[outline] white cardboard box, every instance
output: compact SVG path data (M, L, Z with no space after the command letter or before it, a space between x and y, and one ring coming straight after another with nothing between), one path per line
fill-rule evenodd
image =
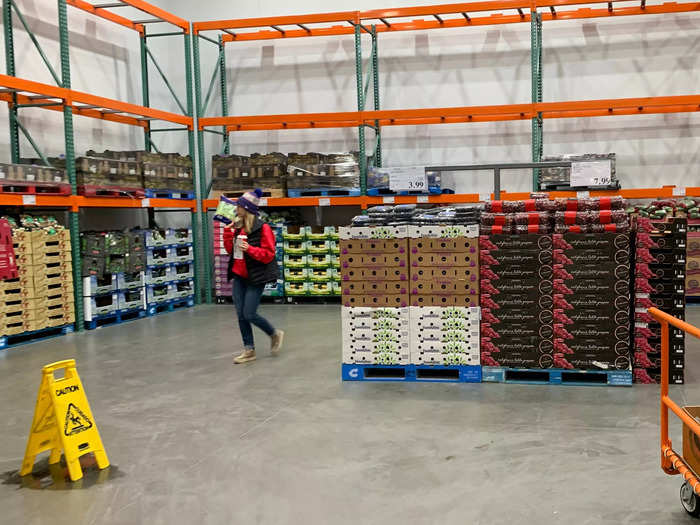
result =
M453 319L480 320L481 314L480 307L439 307L410 307L409 315L412 321L425 320L432 319L436 320L447 319Z
M393 308L389 307L385 308L361 307L341 307L341 315L342 319L358 319L362 318L371 319L404 319L408 320L410 315L410 311L408 307L400 308Z
M339 237L341 240L360 239L395 239L408 237L408 225L402 226L386 226L346 227L339 227Z
M420 353L414 357L412 353L412 364L450 365L454 364L467 365L480 365L480 358L479 354L471 354L457 353L453 354L431 353Z
M408 225L408 237L413 238L447 238L462 237L475 238L479 236L479 227L476 225L430 225L418 226Z

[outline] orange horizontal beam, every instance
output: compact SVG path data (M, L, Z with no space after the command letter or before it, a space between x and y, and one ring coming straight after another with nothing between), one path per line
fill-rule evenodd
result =
M131 125L147 128L148 122L132 117L116 114L108 113L102 113L98 110L94 109L80 109L74 106L73 109L73 114L94 118ZM36 103L42 101L33 100L24 95L16 94L17 104L27 104ZM63 113L63 104L55 104L57 105L45 106L39 108ZM4 101L11 104L14 103L12 93L0 93L0 100ZM47 100L47 102L52 102L52 100Z
M28 197L35 197L35 203L29 206L46 207L69 207L77 210L82 207L138 208L148 207L153 208L169 208L196 209L196 200L168 199L136 199L101 197L90 197L69 195L65 196L54 196L11 194L0 194L0 206L28 206L25 202Z
M521 23L530 22L530 10L540 10L544 21L639 15L682 13L700 11L700 2L685 3L669 2L662 4L631 7L617 7L615 3L626 0L594 0L590 2L583 0L501 0L387 9L380 9L352 12L227 20L194 23L195 32L213 30L260 29L256 31L223 35L223 42L299 38L303 37L349 35L355 32L352 24L330 25L300 28L288 26L352 21L367 24L376 24L378 33ZM556 10L563 7L609 3L613 6L596 9L588 8ZM461 15L455 18L443 19L432 18L441 15ZM413 16L423 16L432 17L427 19L401 20ZM481 12L492 12L483 16L469 16Z
M195 35L201 31L226 29L231 30L250 28L256 28L288 25L325 23L334 22L346 22L359 23L359 11L345 11L319 14L297 15L240 19L235 19L200 22L193 22L193 29Z
M566 118L617 115L649 114L691 112L700 111L700 95L683 95L677 96L612 99L484 106L347 112L215 117L203 118L199 120L200 129L212 126L227 126L228 132L239 131L281 129L338 128L357 126L361 124L374 125L375 121L379 121L380 126L395 125L409 125L517 120L529 119L541 112L542 118Z
M66 0L67 4L74 7L95 15L104 19L137 31L142 34L144 33L144 26L140 24L135 24L130 20L114 13L106 9L100 8L96 8L91 4L82 0Z
M67 4L110 21L137 31L144 34L144 26L141 24L136 24L132 21L113 12L106 8L95 8L94 5L83 0L66 0ZM153 16L183 29L185 33L189 33L189 23L185 20L174 15L158 7L141 0L121 0L123 4L128 5Z
M156 6L141 0L121 0L123 3L128 5L178 27L182 28L185 33L189 33L189 22L182 18L176 16Z
M106 114L101 113L99 109L81 110L75 106L75 102L102 108L120 111L127 114L120 117L129 118L129 115L137 115L141 117L147 117L183 125L192 129L194 120L190 117L120 101L46 84L6 75L0 75L0 86L22 92L27 92L63 100L65 104L79 110L80 114L104 119ZM108 120L132 123L122 119L119 120L112 118ZM134 121L143 122L139 120Z
M80 208L97 207L124 208L169 208L196 209L196 200L168 199L133 199L113 197L97 197L73 196L75 205Z
M287 198L267 198L265 206L270 207L318 207L320 199L330 202L330 206L355 206L366 207L390 202L396 204L442 204L473 203L480 202L482 195L478 194L444 194L440 195L378 197L372 196L346 197L309 197ZM611 190L591 190L586 192L592 197L620 196L629 199L647 199L675 197L672 185L660 188L631 189ZM509 192L501 190L501 199L506 201L525 200L531 198L531 192ZM553 191L537 193L547 193L550 199L561 198L575 198L579 192L573 191ZM204 210L211 210L217 207L219 200L215 199L208 199L203 201ZM700 196L700 187L698 188L686 188L685 196ZM489 198L493 198L493 194L489 194Z

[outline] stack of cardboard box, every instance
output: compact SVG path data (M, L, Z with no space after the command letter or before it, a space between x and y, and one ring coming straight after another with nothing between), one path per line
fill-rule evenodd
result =
M428 226L399 225L395 226L360 226L340 228L340 255L343 301L343 362L366 364L462 365L479 365L479 342L478 229L476 225Z
M147 307L155 307L161 304L194 296L194 260L192 230L188 228L160 230L156 229L142 231L146 248L146 269L145 273L146 287L146 299Z
M561 365L554 349L552 318L553 296L553 267L552 236L548 234L502 234L481 235L480 240L481 253L480 268L481 273L480 292L482 312L481 335L481 359L483 365L519 368L548 368Z
M70 231L58 225L52 227L32 230L13 229L12 238L19 277L3 281L0 285L2 292L1 310L2 320L0 327L3 335L11 335L71 324L75 321Z
M385 227L386 238L373 238L374 227L340 227L340 265L342 296L343 305L347 307L394 307L401 308L409 306L409 273L408 230L407 226Z
M418 365L480 365L480 307L447 307L441 306L415 307L411 306L410 311L410 351L411 363Z
M342 362L350 364L408 365L411 361L409 339L410 319L409 308L377 307L365 307L342 307Z
M636 266L635 295L634 356L634 381L641 383L659 383L661 375L661 326L647 312L647 308L655 307L679 319L685 319L686 250L687 246L687 219L678 217L656 220L638 216L636 224ZM685 333L670 326L670 357L670 383L684 384Z
M554 309L553 322L555 367L585 370L630 370L630 235L626 233L554 234Z
M451 306L474 307L479 305L479 263L478 226L409 226L410 278L410 304L415 307L424 306Z
M127 232L106 231L102 232L86 232L82 234L83 268L83 299L85 320L89 322L100 317L126 311L145 309L145 285L144 274L146 257L143 233L139 231Z
M340 280L338 255L340 251L338 243L338 234L335 227L290 226L282 228L283 246L284 283L285 295L290 297L297 296L335 296L340 295Z

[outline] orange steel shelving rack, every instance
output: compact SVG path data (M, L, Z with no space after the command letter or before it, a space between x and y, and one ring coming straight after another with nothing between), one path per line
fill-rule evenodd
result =
M122 208L172 209L192 212L193 227L198 224L197 218L202 209L195 200L95 198L77 195L73 118L74 114L143 128L146 149L155 148L150 135L157 131L187 131L189 138L189 152L193 159L195 151L194 114L191 91L191 50L189 22L141 0L128 0L94 5L82 0L57 0L57 11L60 52L60 72L55 71L24 17L16 0L3 0L3 27L5 43L6 75L0 75L0 99L8 104L10 125L10 144L12 163L20 162L19 135L21 131L44 164L49 162L19 119L19 109L31 107L63 112L66 171L72 187L72 196L59 196L0 194L0 206L31 206L64 208L68 210L71 235L76 319L76 328L82 331L84 317L82 292L79 216L80 209L97 207ZM137 32L140 38L143 106L70 89L71 83L68 19L68 5ZM187 81L187 103L182 104L148 48L147 39L180 34L184 40L185 66ZM17 19L23 26L56 84L52 85L16 77L13 25ZM178 114L149 107L148 58L152 60L182 111ZM174 31L156 33L147 31L147 25L164 23ZM195 248L195 270L197 278L201 273L201 259ZM123 16L110 10L124 8L133 8L130 16ZM154 122L167 123L168 128L156 130L151 127ZM196 294L199 303L199 279L195 278ZM201 244L195 238L195 246L201 248Z

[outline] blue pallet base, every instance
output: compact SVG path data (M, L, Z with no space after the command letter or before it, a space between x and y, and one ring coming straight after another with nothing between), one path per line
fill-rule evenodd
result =
M144 190L146 198L176 199L183 200L191 200L195 198L195 194L193 191L181 190L159 189L146 189Z
M52 327L34 331L0 337L0 349L5 349L53 338L68 334L74 332L74 324L69 324L56 327Z
M352 364L342 363L342 381L392 381L415 382L455 382L478 383L482 381L482 367L466 365L385 365L363 364Z
M569 385L576 386L632 386L632 370L615 370L611 371L599 370L544 369L525 369L502 367L485 367L483 369L483 382L490 382L532 384Z
M362 191L358 188L350 188L346 189L332 188L317 188L315 189L287 189L287 194L289 198L310 197L331 197L335 196L339 197L343 197L347 196L352 197L360 196Z
M190 307L194 307L194 296L190 296L188 297L168 300L161 303L151 303L147 305L147 312L149 316L151 316L174 311L176 309Z
M118 324L143 318L146 316L146 310L140 309L126 309L124 310L119 310L106 314L94 317L93 319L84 323L87 330L93 330L104 326L108 326Z
M454 193L454 190L448 189L442 189L438 187L429 187L427 192L397 191L390 190L387 186L383 188L367 188L367 196L412 196L429 195L450 194Z

